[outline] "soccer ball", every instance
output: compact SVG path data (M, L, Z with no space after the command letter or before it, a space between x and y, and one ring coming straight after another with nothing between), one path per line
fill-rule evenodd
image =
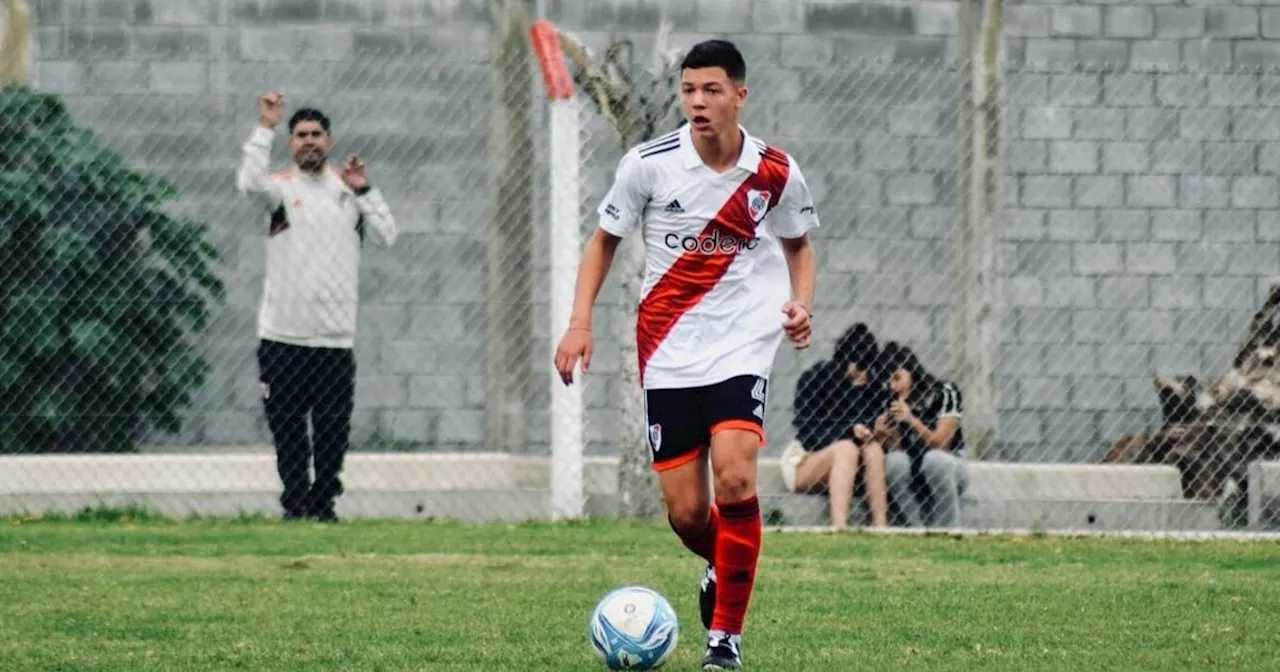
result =
M666 598L654 590L640 586L625 586L611 591L598 602L591 616L588 629L591 642L597 654L611 670L650 670L660 668L675 650L678 640L679 626L677 616Z

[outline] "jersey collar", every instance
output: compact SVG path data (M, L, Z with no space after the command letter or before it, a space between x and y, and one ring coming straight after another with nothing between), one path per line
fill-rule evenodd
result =
M743 138L743 143L737 167L752 173L757 173L762 156L761 143L753 138L742 125L738 125L739 130ZM685 168L693 169L704 165L693 144L692 137L691 125L687 123L680 128L680 150Z

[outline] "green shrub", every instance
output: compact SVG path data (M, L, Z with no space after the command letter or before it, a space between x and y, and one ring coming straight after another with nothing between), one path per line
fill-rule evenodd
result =
M121 155L100 143L89 130L77 127L60 97L11 86L0 93L0 452L125 452L135 450L137 441L147 430L180 431L181 411L206 379L208 367L188 339L205 328L211 304L222 301L225 289L210 265L219 258L216 248L205 239L206 226L161 210L178 192L163 179L131 170Z

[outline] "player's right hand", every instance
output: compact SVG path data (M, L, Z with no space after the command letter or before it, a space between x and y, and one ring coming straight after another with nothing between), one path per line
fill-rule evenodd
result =
M872 432L865 424L857 423L853 429L853 434L856 439L860 441L865 441L872 436Z
M274 128L281 120L283 116L284 102L283 94L276 92L269 92L261 95L257 98L257 103L259 114L259 122L264 126L268 128Z
M591 331L587 328L577 327L570 327L562 337L555 355L555 365L565 386L571 385L573 381L573 373L579 359L582 359L582 369L584 373L589 369L592 349Z

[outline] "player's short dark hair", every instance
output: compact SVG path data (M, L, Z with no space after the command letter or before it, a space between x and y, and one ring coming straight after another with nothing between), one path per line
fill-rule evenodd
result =
M305 107L297 110L290 118L288 125L291 134L294 130L295 126L299 123L305 121L314 121L319 123L327 134L331 132L331 123L329 117L316 108Z
M689 51L681 62L681 70L717 67L724 69L729 78L736 82L743 82L746 78L746 65L742 54L732 42L721 39L712 39L695 44Z

